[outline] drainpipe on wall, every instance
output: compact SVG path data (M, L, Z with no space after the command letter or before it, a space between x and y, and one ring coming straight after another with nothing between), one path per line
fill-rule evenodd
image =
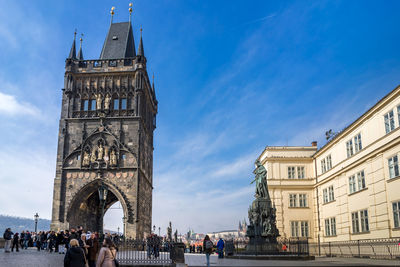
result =
M316 188L316 193L317 207L318 225L318 255L321 256L320 239L320 233L321 229L320 224L320 218L319 201L319 194L318 185ZM316 158L314 158L315 171L315 175L316 185L317 183L317 165ZM313 145L314 147L314 142Z

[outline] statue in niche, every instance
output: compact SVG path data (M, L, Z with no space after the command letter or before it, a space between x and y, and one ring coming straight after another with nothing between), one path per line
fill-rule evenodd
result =
M104 107L104 109L109 110L110 106L110 104L111 98L109 94L107 94L105 98Z
M96 161L96 150L94 146L91 153L90 162L93 163Z
M83 159L82 164L84 166L89 166L90 162L90 157L88 152L86 151L84 151Z
M114 149L111 150L110 159L110 165L112 166L116 166L117 164L117 158L116 153Z
M96 102L97 110L101 110L102 104L102 96L99 92L99 94L97 94L96 98Z
M106 146L105 145L104 152L104 157L103 158L106 163L108 163L109 159L109 148Z
M98 147L98 154L97 158L98 160L102 160L103 159L103 155L104 149L102 144L100 143Z

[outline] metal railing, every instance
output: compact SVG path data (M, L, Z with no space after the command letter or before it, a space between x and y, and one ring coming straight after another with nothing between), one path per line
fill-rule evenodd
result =
M287 239L280 239L275 243L270 244L266 245L257 244L253 244L248 240L239 240L233 241L234 249L233 253L238 255L241 254L266 255L284 255L309 256L309 244L307 238L291 238Z
M316 255L332 257L352 257L367 258L390 259L400 259L400 238L392 238L388 239L366 239L362 240L346 241L328 242L317 244L319 243L309 243L309 250L311 255Z
M160 265L171 264L172 260L170 256L170 253L173 247L173 244L169 242L163 241L157 237L158 238L154 238L145 240L130 240L120 241L118 244L118 251L117 258L120 264L143 264Z

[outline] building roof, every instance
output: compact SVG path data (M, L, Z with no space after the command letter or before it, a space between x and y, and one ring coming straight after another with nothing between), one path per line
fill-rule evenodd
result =
M134 39L133 34L132 27L130 22L123 22L119 23L113 23L111 24L101 52L100 59L114 59L131 58L136 56Z
M400 90L400 85L399 85L383 97L374 105L365 112L354 121L351 123L329 140L328 140L326 144L319 148L314 155L314 157L321 154L325 149L329 147L346 134L347 130L351 129L351 128L359 123L363 120L363 118L371 114L372 114L373 110L375 109L386 100L396 93L396 91Z

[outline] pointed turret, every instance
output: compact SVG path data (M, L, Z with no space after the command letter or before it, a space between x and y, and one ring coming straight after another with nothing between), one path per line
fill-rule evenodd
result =
M140 41L138 49L138 53L136 54L139 56L145 57L144 52L143 44L142 35L142 27L140 30L141 34Z
M80 60L84 60L83 56L82 47L83 37L82 39L83 35L82 33L82 37L80 39L80 48L78 54L78 59Z
M75 46L76 39L76 35L77 33L75 29L73 43L70 51L68 59L76 59L76 44Z

